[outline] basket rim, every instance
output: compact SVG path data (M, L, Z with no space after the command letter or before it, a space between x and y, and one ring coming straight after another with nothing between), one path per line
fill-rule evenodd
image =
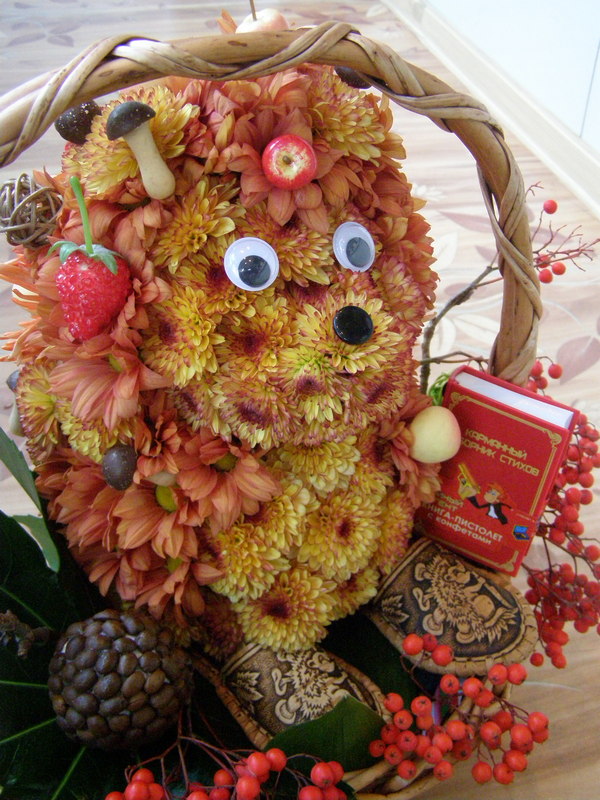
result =
M281 31L208 36L165 42L129 35L111 37L92 44L63 67L34 79L0 97L0 166L6 166L43 135L61 113L80 103L135 84L173 75L204 80L233 80L250 79L296 67L306 62L352 68L397 105L431 119L439 127L456 135L475 158L484 202L498 250L500 271L503 277L503 301L498 335L492 348L488 369L493 374L520 385L525 384L536 355L538 322L542 314L539 283L533 260L529 224L525 210L525 192L520 170L500 128L483 104L453 89L431 73L407 62L387 46L366 38L347 23L331 21L309 28Z

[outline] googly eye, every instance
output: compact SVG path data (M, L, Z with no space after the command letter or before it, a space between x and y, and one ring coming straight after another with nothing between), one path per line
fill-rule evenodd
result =
M374 262L375 256L375 246L372 236L365 227L355 222L344 222L335 230L333 237L333 248L335 256L342 267L357 272L362 272L368 270Z
M279 262L276 252L267 242L255 237L244 237L232 243L227 250L224 257L224 266L226 274L233 283L240 288L250 291L260 291L271 285L275 280L279 272Z

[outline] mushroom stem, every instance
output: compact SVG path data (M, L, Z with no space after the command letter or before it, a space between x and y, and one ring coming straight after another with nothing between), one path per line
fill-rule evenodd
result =
M146 191L151 198L162 200L174 193L175 187L175 177L162 158L159 152L147 121L138 127L123 136L134 155L139 166L142 182Z

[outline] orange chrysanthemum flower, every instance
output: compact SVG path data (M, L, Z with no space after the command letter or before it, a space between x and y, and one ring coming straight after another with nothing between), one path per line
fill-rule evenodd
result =
M178 204L172 208L172 218L162 229L151 252L152 259L157 266L166 266L171 273L175 273L180 262L187 257L200 251L210 237L218 238L233 231L236 225L236 220L244 215L244 207L229 202L238 194L238 188L234 181L223 183L214 178L202 178L180 199Z
M177 458L178 468L177 483L208 517L211 529L215 532L229 529L242 514L248 515L257 514L261 503L268 502L281 493L281 485L265 464L246 448L237 447L215 436L205 429L188 442Z

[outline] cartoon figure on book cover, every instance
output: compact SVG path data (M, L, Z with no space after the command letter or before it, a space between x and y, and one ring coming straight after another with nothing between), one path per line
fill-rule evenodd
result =
M508 519L503 511L503 507L510 508L512 507L508 504L501 501L507 496L500 483L493 482L488 485L483 494L483 502L477 501L477 496L481 491L480 487L473 478L465 463L459 465L459 495L462 499L467 500L476 508L481 509L487 509L487 516L497 520L503 525L507 523Z

